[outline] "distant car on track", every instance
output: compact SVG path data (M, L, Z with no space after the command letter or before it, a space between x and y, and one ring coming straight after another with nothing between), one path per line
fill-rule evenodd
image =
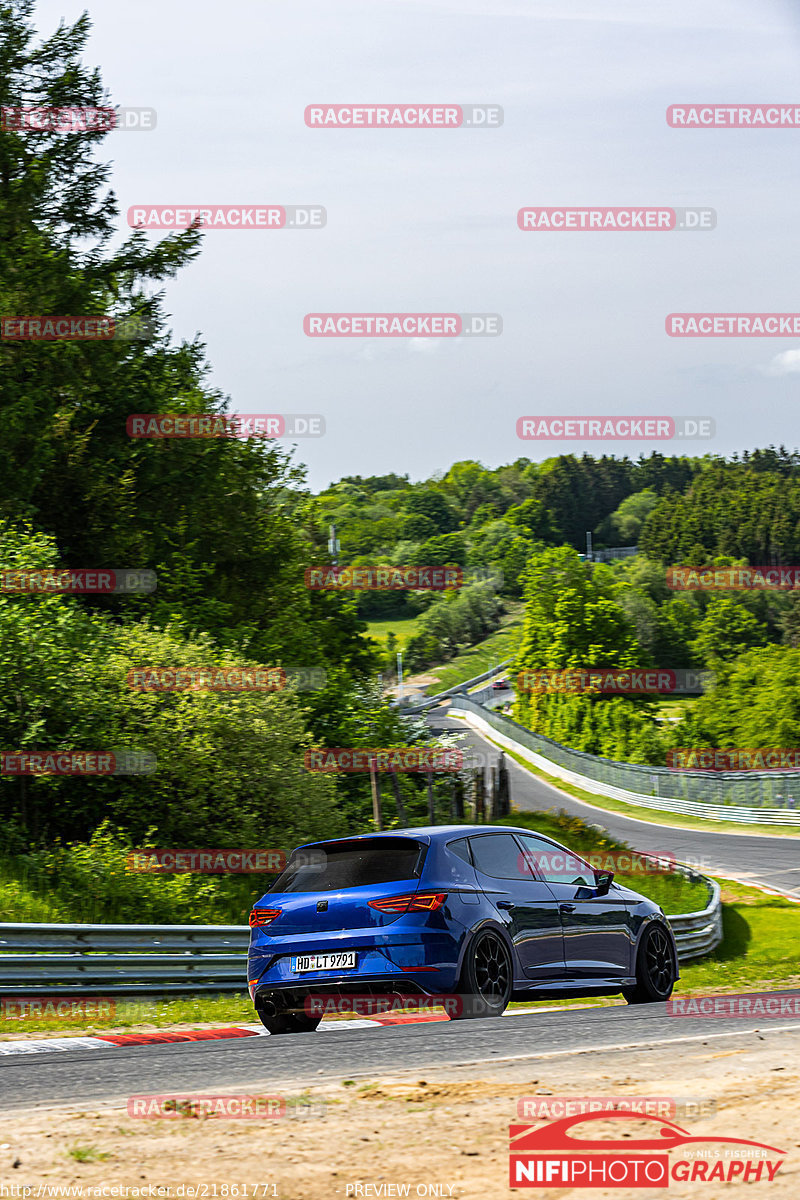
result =
M494 681L492 684L492 690L509 690L510 686L508 679L505 678Z
M308 844L295 850L282 873L252 910L248 984L260 1020L272 1034L315 1030L321 1017L308 1014L310 996L456 996L464 1000L459 1016L500 1016L511 999L622 994L630 1004L668 1000L678 975L677 952L669 922L656 904L614 881L611 872L597 872L577 855L536 832L504 826L427 826Z

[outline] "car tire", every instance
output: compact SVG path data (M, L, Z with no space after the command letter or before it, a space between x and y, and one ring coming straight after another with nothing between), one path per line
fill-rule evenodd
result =
M260 1020L271 1035L310 1032L316 1030L322 1017L311 1017L303 1013L285 1012L276 1012L268 1015L261 1006L257 1006L256 1010Z
M459 1020L501 1016L510 1001L513 983L513 966L510 953L503 939L492 929L483 929L472 937L465 952L458 985L456 990L461 1003L458 1011L450 1019Z
M636 971L636 986L623 989L622 994L629 1004L664 1002L671 996L676 978L676 972L671 940L668 933L660 922L651 923L641 939L637 956Z

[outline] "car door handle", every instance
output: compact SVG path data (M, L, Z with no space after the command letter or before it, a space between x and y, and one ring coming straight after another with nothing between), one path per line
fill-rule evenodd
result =
M512 909L514 906L513 902L501 900L497 902L496 907L499 909Z
M567 913L574 912L576 908L575 904L562 903L559 906L560 911Z

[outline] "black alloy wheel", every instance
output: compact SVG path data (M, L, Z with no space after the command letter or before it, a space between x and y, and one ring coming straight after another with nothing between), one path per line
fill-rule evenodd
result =
M638 951L636 973L636 987L623 989L623 995L628 1003L646 1003L667 1001L672 993L676 974L671 942L666 930L660 923L653 923L645 933Z
M461 974L458 991L461 1002L459 1011L451 1019L463 1019L500 1016L508 1005L511 995L513 981L511 956L502 938L492 930L488 929L479 932L467 948Z

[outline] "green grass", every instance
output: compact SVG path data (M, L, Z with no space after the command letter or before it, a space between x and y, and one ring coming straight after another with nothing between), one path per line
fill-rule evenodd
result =
M685 697L659 701L656 706L656 711L657 719L664 720L668 720L678 719L688 715L692 707L696 702L697 698Z
M758 836L775 835L800 837L800 827L776 825L748 825L737 822L709 818L705 819L637 806L579 788L539 769L518 753L508 749L482 732L483 737L528 771L560 792L582 801L598 809L614 812L650 823L695 831L727 831ZM451 712L449 717L463 719L459 712ZM586 820L592 819L588 813Z
M179 1025L196 1027L208 1024L250 1024L259 1022L252 1003L246 991L235 995L201 995L177 998L151 999L120 999L111 1015L86 1020L79 1016L44 1017L20 1019L0 1017L0 1041L13 1034L68 1032L90 1036L105 1030L128 1032ZM109 988L109 996L113 999L113 988Z
M69 1156L78 1162L83 1163L98 1161L105 1161L110 1157L110 1153L101 1151L93 1145L83 1145L77 1144L68 1149Z
M763 985L787 987L800 985L800 967L797 950L800 940L800 904L777 896L769 895L734 881L720 879L723 902L723 941L714 954L682 968L679 988L680 994L725 990L752 990Z
M505 660L514 656L522 629L521 613L518 606L514 606L514 610L505 615L503 626L483 641L461 652L441 666L429 668L429 672L434 675L439 681L435 688L428 688L429 692L447 690L473 677L481 674Z
M368 622L367 636L373 638L381 644L382 648L386 650L385 643L388 632L394 633L397 639L397 649L404 650L409 640L419 632L420 615L412 617L402 618L393 620L373 621Z
M100 846L96 843L64 849L61 865L57 867L42 860L44 855L0 857L0 922L80 923L205 924L245 924L252 904L274 878L273 874L227 876L177 875L166 876L133 872L127 868L124 847Z

